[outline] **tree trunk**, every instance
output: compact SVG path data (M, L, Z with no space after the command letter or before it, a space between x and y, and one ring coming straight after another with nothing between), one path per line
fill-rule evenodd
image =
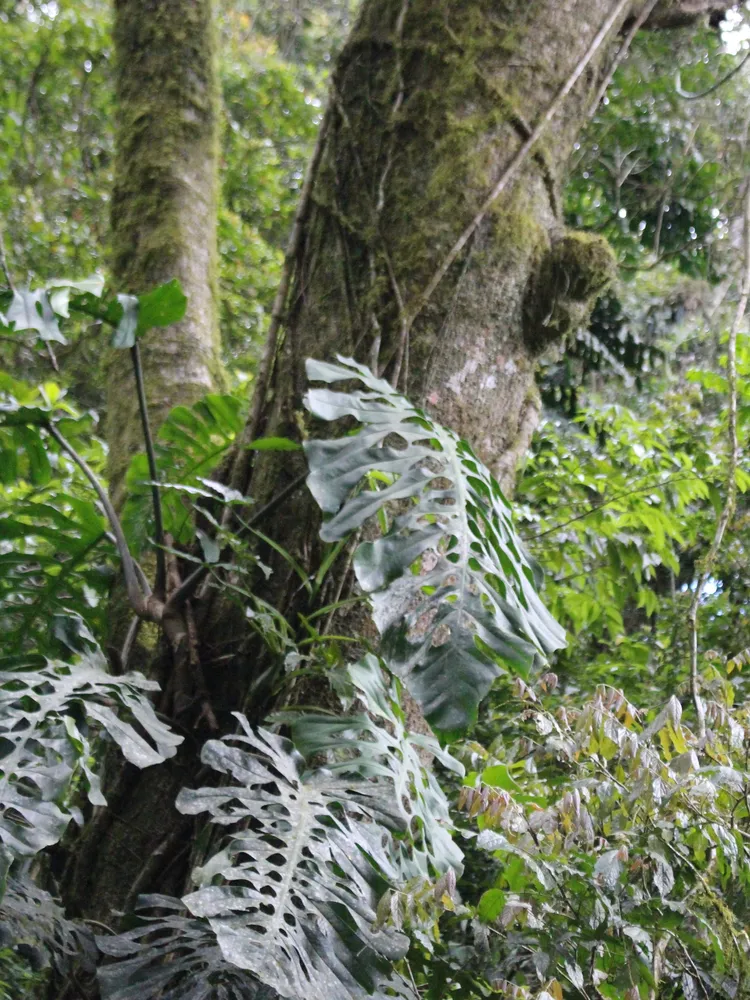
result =
M321 154L304 211L284 331L258 425L251 431L299 437L305 358L349 354L371 364L471 442L507 488L536 423L540 406L534 385L535 358L586 316L593 300L613 274L612 255L604 240L565 230L560 203L566 160L603 77L607 46L598 51L511 186L491 206L439 283L432 280L520 145L571 74L614 5L613 0L368 0L338 64ZM198 771L196 739L178 759L121 784L109 824L118 835L84 834L67 883L67 901L74 912L105 920L128 902L135 884L140 891L176 891L186 876L189 827L171 806L175 792ZM172 349L156 341L146 356L147 382L174 403L174 381L164 386L157 366L190 343L185 364L203 366L191 382L197 393L209 378L212 331L185 323ZM302 490L273 513L274 539L309 565L314 565L319 517ZM208 677L219 716L243 706L260 658L248 656L244 631L233 635L238 656ZM242 477L258 504L277 494L303 464L268 454ZM267 593L282 612L293 611L300 583L278 562ZM197 609L205 650L231 631L221 607ZM147 0L119 0L119 45L127 53L126 30L146 31L131 19L137 6L162 23ZM124 374L111 398L113 423L126 413ZM644 4L624 4L608 40ZM195 11L207 5L171 0L168 22L177 30L176 6ZM177 211L188 191L175 182L171 203ZM150 258L160 277L168 277L158 253ZM181 152L167 163L175 171L185 163ZM120 207L138 236L137 217ZM114 436L112 448L127 447L125 438ZM265 706L257 697L252 712L261 715ZM125 101L139 103L123 83Z
M119 113L115 178L111 216L113 285L118 292L141 293L177 277L189 301L182 322L149 333L139 342L153 432L174 405L190 405L222 382L218 323L217 222L219 91L213 0L115 0L116 97ZM109 808L98 811L79 836L68 859L62 888L71 914L110 919L113 909L122 909L134 889L141 891L149 885L138 882L150 873L178 894L184 885L186 845L193 824L177 817L172 804L180 787L188 781L200 748L189 735L177 758L164 767L141 772L110 754L107 765L115 770L106 783ZM124 499L124 478L131 456L144 447L131 361L128 351L111 351L108 372L108 425L110 491L118 508ZM119 589L110 603L110 632L121 641L131 614ZM165 655L160 643L150 642L160 657ZM176 853L184 865L169 865Z
M117 152L111 214L113 287L119 292L141 293L176 277L188 298L187 313L181 323L148 333L141 344L148 400L155 429L173 405L193 403L221 382L216 255L219 101L215 35L211 0L115 0L116 101L118 109ZM143 447L131 366L127 352L114 351L108 367L108 441L110 449L110 489L119 506L123 493L123 478L131 456Z

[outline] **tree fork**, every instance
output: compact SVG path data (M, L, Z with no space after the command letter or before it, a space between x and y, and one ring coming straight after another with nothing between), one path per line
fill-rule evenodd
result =
M537 123L616 7L614 0L508 0L499 6L496 0L368 0L336 68L334 101L294 245L289 297L275 310L280 337L269 357L269 386L254 404L253 437L268 434L298 437L306 357L350 353L392 375L396 368L404 323L397 301L416 301L467 225L474 219L524 139L516 122ZM518 456L534 425L533 380L537 355L544 345L564 334L566 321L580 321L611 270L607 248L565 230L558 207L567 156L606 74L606 52L627 19L641 15L643 2L624 7L542 138L535 157L526 158L513 181L488 208L412 326L400 362L405 392L470 441L488 464L512 482L504 455ZM181 840L171 832L187 828L171 803L181 784L191 784L199 767L195 740L173 761L127 782L110 829L117 832L105 850L83 841L67 894L76 913L107 919L111 910L121 909L136 883L146 891L179 891L185 880L184 862L164 857L165 880L158 865L143 868L147 857ZM143 62L130 75L121 63L121 101L132 110L120 147L114 228L127 288L137 291L177 274L191 300L196 294L180 272L165 273L137 227L137 207L126 212L122 203L139 168L130 160L146 149L127 133L139 121L135 88L145 69ZM186 40L177 8L207 12L209 2L117 0L119 60L126 60L134 39L156 41L162 14L179 37L149 49L161 87L170 67L182 79L175 51L189 52L198 44L194 18ZM192 327L171 327L172 346L142 344L146 389L167 399L155 417L185 398L159 375L172 351L188 365L203 364L200 377L184 383L196 394L210 377L208 324ZM317 558L319 515L310 498L302 495L274 510L274 540L312 566ZM239 655L205 676L217 713L240 707L264 663ZM249 490L261 510L288 485L292 491L303 468L302 458L258 453ZM268 554L276 571L262 594L293 621L300 597L287 583L283 565ZM147 115L167 165L179 164L185 119L177 113L163 129ZM138 428L132 385L114 371L110 418ZM228 630L219 601L204 620L200 600L195 602L203 646ZM571 292L553 312L541 306L548 283ZM174 233L172 209L182 205L177 181L168 190L166 229ZM117 463L125 463L131 440L112 431ZM127 231L145 256L130 275ZM203 169L215 169L200 135ZM176 592L192 594L197 581L188 577ZM192 230L193 242L206 244L205 232ZM151 171L143 176L143 189L152 192ZM153 229L162 233L153 201ZM192 256L187 278L198 273ZM114 485L122 491L122 464Z

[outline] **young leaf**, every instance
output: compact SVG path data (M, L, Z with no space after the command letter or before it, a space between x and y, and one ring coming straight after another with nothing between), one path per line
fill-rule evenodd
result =
M180 321L184 317L187 306L187 299L177 279L173 279L138 297L138 336L154 327L164 327Z

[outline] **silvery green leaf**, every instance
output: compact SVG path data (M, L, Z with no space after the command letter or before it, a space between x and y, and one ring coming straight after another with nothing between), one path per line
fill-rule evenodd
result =
M207 811L215 824L239 826L221 852L193 875L200 888L183 899L192 914L209 922L226 961L251 973L282 996L318 1000L362 1000L394 985L406 989L393 974L391 963L404 955L409 941L396 931L375 929L376 905L382 880L395 882L399 875L387 826L392 816L393 790L368 780L347 778L327 771L305 772L304 761L289 741L264 730L253 731L245 718L237 715L241 733L205 743L201 761L228 778L220 786L181 791L177 801L178 810L191 816Z
M33 292L25 288L15 289L6 317L8 323L15 323L15 331L35 330L43 341L55 341L63 344L67 343L60 331L56 317L49 300L47 293L44 289L38 289Z
M135 345L138 326L138 296L126 294L117 294L117 300L122 308L122 314L112 338L112 347L119 349L129 349Z
M448 801L434 773L420 758L420 750L434 756L446 767L462 777L464 772L463 766L437 743L433 737L408 732L394 682L388 679L378 659L371 654L346 668L352 687L368 712L353 716L333 716L306 712L292 722L292 735L296 748L309 759L326 753L326 767L332 774L350 774L386 782L393 789L393 803L408 834L399 841L400 863L404 880L420 875L429 877L452 870L461 872L464 856L452 837L453 828Z
M102 953L116 960L97 970L103 1000L147 1000L157 996L162 1000L275 1000L277 994L225 960L209 923L192 916L180 900L160 895L140 896L136 907L140 926L115 936L99 936L96 943Z
M623 867L622 855L620 849L615 849L603 853L597 860L594 869L594 875L606 888L613 889L616 885L620 877Z
M375 621L382 635L382 652L391 669L401 678L433 726L448 733L465 729L476 716L478 704L507 666L526 672L536 659L565 645L564 632L545 609L535 590L535 571L516 534L509 505L497 483L464 441L432 420L364 366L341 357L338 365L307 361L308 379L323 382L358 381L366 390L343 393L324 388L309 389L304 403L321 420L354 417L361 425L359 432L333 440L310 440L304 443L310 469L308 486L322 510L333 516L322 525L321 536L326 541L340 540L396 501L398 512L384 536L360 545L353 560L358 583L372 598ZM371 473L378 473L383 489L359 488Z
M97 959L92 933L85 926L67 919L61 906L48 892L35 886L26 876L8 876L6 891L0 906L0 922L8 932L12 941L30 944L39 949L43 960L47 965L51 964L59 973L65 975L74 964L92 973Z
M23 660L4 664L0 672L0 736L6 749L0 762L0 840L16 857L31 855L59 840L73 815L70 808L62 806L74 775L80 770L92 804L105 804L99 782L90 765L91 748L73 719L83 716L99 730L105 730L121 748L127 760L143 768L174 755L183 738L175 735L158 719L145 693L159 689L157 684L134 672L118 678L106 673L106 661L98 649L80 654L75 662ZM140 732L128 719L138 721Z

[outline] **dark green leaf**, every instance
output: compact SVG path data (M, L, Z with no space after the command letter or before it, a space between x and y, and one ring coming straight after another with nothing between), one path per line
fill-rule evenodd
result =
M187 299L178 280L172 280L138 297L138 325L137 332L139 336L154 327L164 327L180 321L184 317L187 306Z

